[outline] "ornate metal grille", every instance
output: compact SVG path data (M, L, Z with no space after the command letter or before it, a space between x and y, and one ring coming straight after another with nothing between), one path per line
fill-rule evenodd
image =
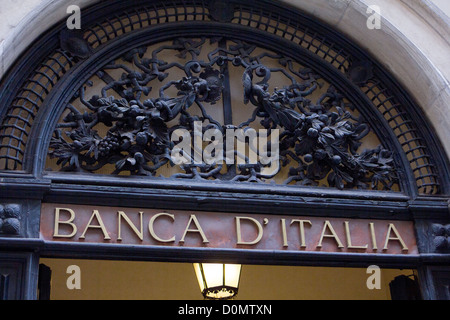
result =
M212 128L227 139L231 129L265 128L271 141L272 131L280 127L280 160L275 159L276 163L251 162L248 157L238 152L233 157L232 164L194 162L194 154L189 151L188 163L181 166L182 172L170 173L171 178L210 179L257 182L275 178L286 168L285 184L296 182L302 185L325 185L340 188L387 189L398 188L391 153L380 146L358 153L363 138L369 134L370 128L353 104L312 70L300 65L288 57L259 48L251 43L221 38L178 38L173 41L148 48L142 47L133 49L117 60L106 65L79 90L69 105L50 144L50 156L57 158L63 170L95 172L112 164L110 173L118 174L127 171L133 174L157 175L164 165L171 163L173 144L170 139L176 130L185 129L195 139L195 121L202 123L201 134ZM240 97L233 101L229 83L242 80ZM245 109L251 116L238 124L232 113L238 109ZM85 92L100 77L107 85L96 87L88 98ZM274 152L273 142L267 142L256 154L259 159L265 151ZM223 109L222 122L211 115L216 114ZM247 142L247 151L251 148L251 142ZM229 74L234 74L238 77L229 78Z
M219 1L186 1L147 1L134 6L120 4L104 9L103 19L99 21L98 16L85 19L86 27L83 37L87 42L89 51L95 51L117 37L121 37L133 31L154 26L173 24L183 21L207 21L211 20L249 27L255 30L276 35L306 49L350 78L371 101L373 105L386 120L397 138L405 153L415 179L419 194L437 194L441 192L439 177L434 158L425 142L420 128L415 119L407 109L413 107L397 90L376 63L366 63L368 58L354 47L346 46L346 41L323 26L299 14L285 10L270 2L262 1L231 1L225 6ZM86 51L77 53L77 48L66 47L62 44L61 48L55 48L32 73L25 77L26 81L9 101L0 131L0 170L29 170L24 163L27 142L34 119L49 92L68 71L87 55Z
M61 49L57 49L54 54L48 57L45 61L38 65L33 73L29 76L14 98L4 118L0 131L0 170L21 170L23 165L26 144L28 140L32 125L40 107L51 90L66 72L73 66L75 58L71 57Z

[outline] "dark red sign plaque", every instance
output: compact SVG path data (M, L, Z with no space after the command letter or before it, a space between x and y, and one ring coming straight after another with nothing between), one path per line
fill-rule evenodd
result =
M321 252L349 252L373 254L418 254L414 231L413 223L408 221L395 221L274 215L171 210L128 208L78 205L55 204L46 203L42 205L41 224L41 238L47 241L56 241L158 246L198 247L228 249L310 251Z

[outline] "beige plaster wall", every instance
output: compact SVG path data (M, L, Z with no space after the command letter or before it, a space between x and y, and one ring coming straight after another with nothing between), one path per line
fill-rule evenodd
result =
M405 86L423 109L437 132L449 156L450 156L450 49L450 1L444 0L279 0L285 4L297 7L321 19L350 37L382 62ZM1 0L0 5L0 77L4 74L17 56L37 37L54 23L67 17L66 8L73 3L82 8L99 0ZM381 8L382 26L381 30L370 30L365 26L368 17L367 10L368 5L377 5Z

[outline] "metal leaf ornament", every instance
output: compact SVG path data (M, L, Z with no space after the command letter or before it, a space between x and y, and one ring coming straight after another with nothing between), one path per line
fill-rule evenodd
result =
M49 157L55 158L63 171L95 172L103 168L113 168L111 174L119 174L126 171L138 175L157 175L158 169L165 165L174 165L170 157L174 144L170 138L175 129L185 129L193 135L193 123L201 120L203 132L213 127L225 136L228 128L250 128L258 122L269 131L280 129L279 152L279 170L267 174L262 163L233 165L194 163L181 166L181 172L173 174L170 178L257 182L269 181L283 170L287 172L286 184L335 187L339 189L350 188L391 190L397 181L392 153L381 146L358 153L364 138L372 131L362 116L355 116L351 111L355 108L331 84L325 91L319 75L309 68L295 68L291 58L267 52L254 56L255 45L236 40L226 48L216 49L207 54L208 61L198 59L207 38L196 39L178 38L171 44L154 49L149 59L146 47L134 48L117 60L107 64L95 74L108 83L97 94L86 100L86 89L93 84L89 81L80 88L73 100L79 100L84 107L82 112L72 104L68 104L66 114L58 125L50 143ZM208 113L204 104L219 105L223 95L226 67L241 70L244 107L252 111L252 117L240 124L222 124ZM177 58L187 60L184 64L177 62L168 62L157 56L164 50L178 50ZM280 88L271 88L271 79L274 73L283 75L291 83ZM280 67L269 67L260 62L267 57L277 62ZM176 69L185 73L180 79L170 79L170 72ZM108 70L123 71L118 80L107 74ZM217 45L219 39L210 39L210 45ZM320 97L312 101L312 96L321 91ZM159 87L158 94L149 95L154 91L153 87ZM200 110L193 114L192 109Z

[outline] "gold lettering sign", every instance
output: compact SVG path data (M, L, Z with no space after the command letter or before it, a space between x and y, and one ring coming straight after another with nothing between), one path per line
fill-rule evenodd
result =
M375 220L309 217L227 213L194 211L144 209L54 204L43 204L41 218L41 238L47 241L58 241L92 243L99 243L157 246L203 247L225 249L290 250L322 252L348 252L380 254L418 254L414 232L413 223L408 221L391 221Z

